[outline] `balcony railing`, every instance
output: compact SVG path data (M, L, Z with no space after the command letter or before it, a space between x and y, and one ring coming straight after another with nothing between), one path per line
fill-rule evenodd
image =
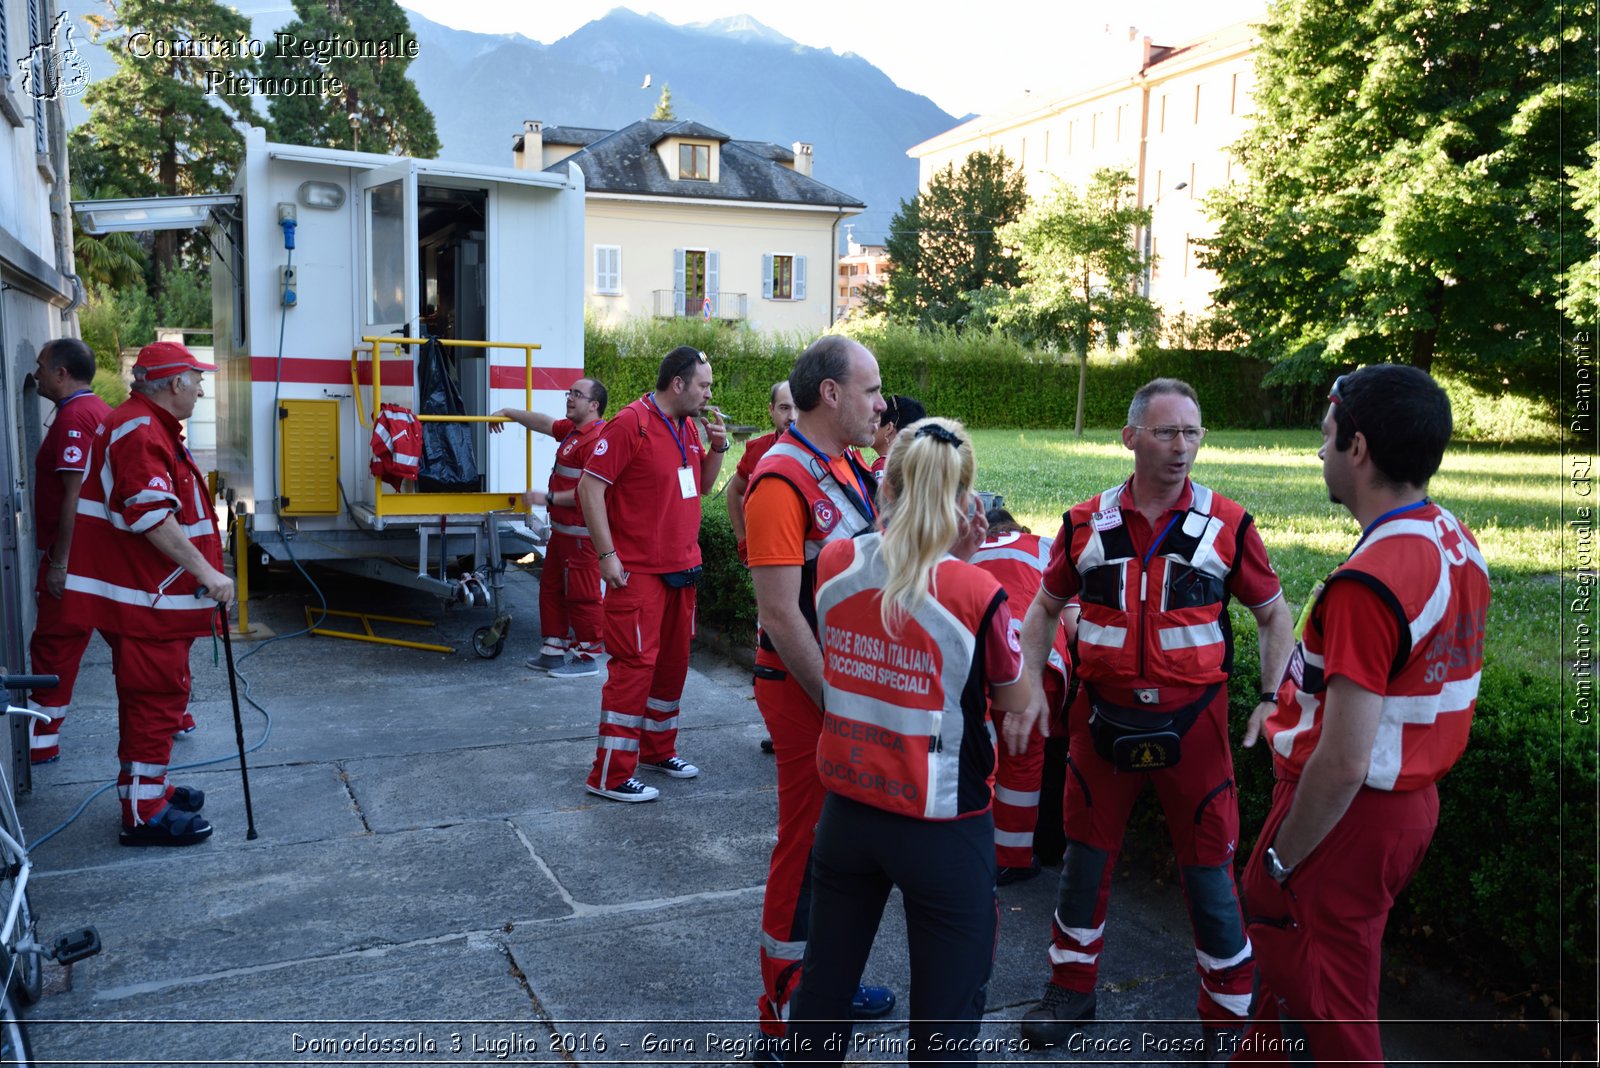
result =
M655 290L653 315L659 318L686 317L710 319L725 321L741 321L748 318L748 296L743 293L721 292L712 297L685 297L672 290Z

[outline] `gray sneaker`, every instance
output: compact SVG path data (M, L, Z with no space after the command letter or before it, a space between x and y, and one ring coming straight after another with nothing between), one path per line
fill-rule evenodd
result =
M1063 1044L1074 1034L1082 1030L1079 1024L1095 1019L1096 996L1093 991L1086 993L1068 990L1053 983L1047 983L1043 997L1022 1016L1020 1031L1022 1040L1029 1048L1039 1049Z
M541 653L535 656L528 657L525 662L528 667L537 670L553 670L560 667L566 663L564 654Z
M598 662L592 657L579 656L571 661L559 666L550 668L548 672L551 678L568 679L591 677L598 675Z

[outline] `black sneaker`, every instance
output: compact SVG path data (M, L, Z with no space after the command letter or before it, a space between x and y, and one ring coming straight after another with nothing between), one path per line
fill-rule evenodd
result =
M997 887L1010 885L1031 879L1038 875L1041 870L1041 864L1037 858L1033 858L1029 867L998 867L997 872L996 883Z
M611 789L586 784L585 788L589 792L612 800L626 802L646 802L655 800L660 794L656 788L645 785L635 778L630 778Z
M662 773L675 778L685 779L696 777L699 773L699 768L677 756L673 756L658 762L639 762L638 767L643 770L648 770Z
M1081 1029L1076 1024L1093 1020L1096 1012L1096 996L1093 991L1086 993L1068 990L1053 983L1047 983L1042 999L1023 1015L1020 1028L1022 1041L1030 1048L1036 1049L1061 1045Z

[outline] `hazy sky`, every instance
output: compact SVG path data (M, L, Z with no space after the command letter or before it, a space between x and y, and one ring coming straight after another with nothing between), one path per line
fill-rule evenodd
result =
M1162 44L1177 43L1230 23L1263 18L1267 0L1128 0L1092 5L1075 0L999 0L986 4L962 0L921 0L814 6L774 0L646 0L620 4L610 0L400 0L402 5L446 26L486 33L516 33L550 44L619 5L658 15L675 24L698 23L744 13L803 45L856 53L882 70L902 88L925 95L953 115L997 111L1020 99L1024 91L1045 92L1056 86L1094 84L1110 54L1120 59L1130 25Z

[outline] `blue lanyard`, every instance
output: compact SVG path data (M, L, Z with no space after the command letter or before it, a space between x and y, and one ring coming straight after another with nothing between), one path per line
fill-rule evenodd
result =
M669 431L680 454L683 467L688 468L687 454L681 437L658 406L654 400L654 391L646 395L646 401L661 419Z
M1143 565L1148 565L1153 556L1159 548L1170 529L1186 512L1173 516L1152 542L1145 554L1143 560Z
M1382 514L1366 527L1356 545L1351 551L1347 559L1354 556L1371 533L1379 526L1390 519L1402 514L1422 508L1431 503L1427 497L1407 505L1400 506Z
M871 498L861 477L860 471L849 461L847 453L841 456L851 470L857 484L856 490L839 481L831 466L831 459L804 436L795 424L789 424L788 431L822 462L824 472L838 484L852 504L869 521L873 520L876 514Z

